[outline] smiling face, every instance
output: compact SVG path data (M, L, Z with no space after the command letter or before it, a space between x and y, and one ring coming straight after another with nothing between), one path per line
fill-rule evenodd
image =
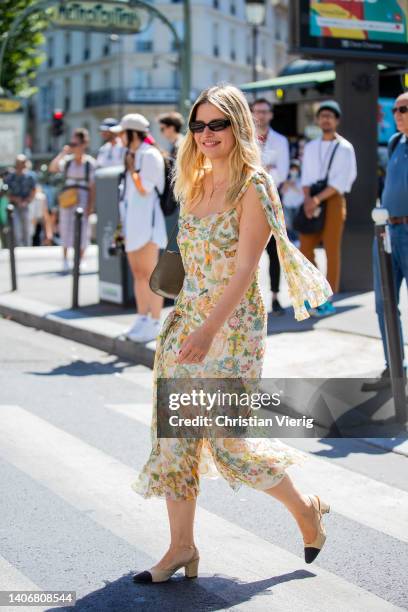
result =
M235 138L231 126L221 131L212 131L206 126L203 132L194 134L194 139L197 146L201 153L211 160L225 158L229 156L235 144ZM229 119L226 115L215 106L208 102L200 105L196 111L195 121L201 121L207 124L211 121L218 119Z

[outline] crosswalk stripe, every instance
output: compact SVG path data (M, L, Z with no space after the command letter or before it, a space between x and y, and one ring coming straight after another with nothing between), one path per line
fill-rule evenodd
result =
M396 488L328 461L308 454L308 459L303 466L293 465L288 472L302 490L312 493L316 490L316 482L323 497L329 501L333 511L337 512L350 519L408 543L408 492ZM135 404L107 405L113 410L146 425L150 425L151 415L151 403ZM291 445L291 439L283 439L286 444Z
M164 502L158 499L145 500L129 489L136 476L135 471L107 454L17 406L1 406L0 453L5 459L78 509L84 511L96 522L155 559L161 554L168 540L168 529ZM317 566L311 572L303 568L303 563L297 556L267 542L258 536L200 507L198 511L197 532L202 559L200 571L204 573L237 576L243 581L260 583L258 592L254 588L248 610L265 610L265 592L268 586L272 588L274 609L284 612L298 609L322 612L327 610L355 612L370 611L386 612L400 609L377 596ZM216 594L230 604L236 604L235 595L226 588ZM209 590L216 588L206 584L212 581L200 581L200 587Z
M127 403L125 404L106 404L105 407L117 413L132 419L134 419L141 423L145 425L150 426L151 422L151 417L152 407L151 403ZM135 418L135 412L137 416Z
M43 590L28 578L14 566L8 562L5 558L0 555L0 591L39 591ZM29 607L19 605L18 610L22 612L34 611L41 612L50 609L48 605L45 607L41 606ZM1 610L5 612L11 612L16 610L16 606L1 606Z

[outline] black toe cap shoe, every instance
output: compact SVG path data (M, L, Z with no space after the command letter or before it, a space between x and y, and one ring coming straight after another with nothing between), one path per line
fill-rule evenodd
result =
M133 576L133 581L139 583L151 583L152 581L152 576L150 572L148 571L143 571Z
M311 547L305 547L304 550L305 562L308 564L312 563L316 558L317 557L321 550L322 549Z

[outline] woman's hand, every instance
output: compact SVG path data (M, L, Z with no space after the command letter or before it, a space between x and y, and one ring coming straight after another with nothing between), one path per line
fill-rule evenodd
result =
M213 339L213 335L206 329L201 326L189 335L184 341L179 352L179 356L175 359L177 363L199 363L203 361L211 346Z
M313 217L314 212L318 205L314 199L315 198L308 196L305 200L304 204L304 208L305 216L310 219Z

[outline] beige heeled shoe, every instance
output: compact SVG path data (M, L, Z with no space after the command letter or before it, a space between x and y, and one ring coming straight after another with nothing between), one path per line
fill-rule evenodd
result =
M193 545L185 547L178 560L169 568L165 569L161 569L154 567L134 575L133 580L134 582L143 583L157 583L167 581L176 571L182 567L185 567L185 576L188 578L196 578L198 574L199 552L197 548Z
M322 520L322 515L330 512L330 505L323 501L316 495L308 495L309 498L315 511L315 520L317 531L317 535L313 541L309 543L304 542L304 550L305 562L309 564L315 560L322 548L326 540L326 532Z

